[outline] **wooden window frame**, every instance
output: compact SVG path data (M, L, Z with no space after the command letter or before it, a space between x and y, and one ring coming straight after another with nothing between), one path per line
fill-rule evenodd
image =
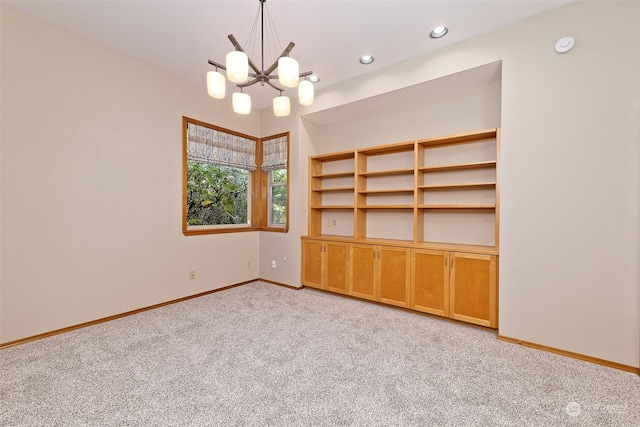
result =
M259 221L259 230L263 231L287 233L289 229L290 213L290 154L290 131L265 137L260 139L257 150L257 154L258 172L260 176ZM270 200L269 195L269 173L261 169L263 155L262 150L264 141L282 137L287 137L287 161L286 168L287 172L286 195L286 218L284 226L273 226L269 224L269 218L268 211L270 208L269 204Z
M287 154L289 154L290 143L290 132L286 132L261 138L241 133L184 116L182 120L182 233L186 236L257 231L279 232L284 233L289 231L290 191L289 185L290 180L289 155L287 155L286 214L286 222L284 226L272 226L268 223L269 195L269 173L261 170L262 158L262 147L263 141L286 136L287 140ZM249 171L249 178L250 194L248 202L250 206L248 214L250 221L249 225L215 225L192 228L187 227L187 127L189 123L242 137L256 141L256 171Z

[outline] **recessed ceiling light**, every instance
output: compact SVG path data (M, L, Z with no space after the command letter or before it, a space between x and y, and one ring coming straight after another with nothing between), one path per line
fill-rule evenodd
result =
M431 31L430 36L432 38L440 38L447 34L448 30L448 28L443 26L438 26L440 27L436 27Z
M370 64L374 61L374 57L369 55L364 55L366 56L362 56L359 60L360 63L365 64L365 65Z
M309 76L308 75L307 80L308 80L313 83L316 83L320 81L320 79L317 75L313 74Z

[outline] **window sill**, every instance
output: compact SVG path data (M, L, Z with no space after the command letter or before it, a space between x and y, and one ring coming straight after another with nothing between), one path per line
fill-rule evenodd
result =
M191 229L183 230L183 235L188 236L197 235L218 234L227 233L250 232L261 231L265 232L284 233L288 233L288 227L231 227L227 228L219 228L211 229L213 228L201 229Z
M260 231L270 232L283 233L287 233L288 231L288 227L284 226L286 227L261 227L257 229Z
M259 231L259 228L255 227L248 227L237 227L217 228L195 229L183 229L182 231L185 236L199 235L214 234L231 233L246 232Z

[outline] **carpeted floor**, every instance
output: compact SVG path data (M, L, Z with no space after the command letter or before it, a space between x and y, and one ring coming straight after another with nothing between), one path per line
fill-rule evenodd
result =
M306 289L297 291L258 282L38 341L0 350L0 426L378 426L467 426L540 426L563 425L640 426L640 376L496 340L494 332Z

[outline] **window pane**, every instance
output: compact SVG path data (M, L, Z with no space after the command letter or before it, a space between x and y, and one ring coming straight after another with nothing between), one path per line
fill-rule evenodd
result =
M246 170L227 166L214 165L188 161L187 166L187 226L197 226L231 224L248 224L248 212L249 206L248 201L250 172Z
M276 225L286 225L286 208L287 204L286 202L287 190L286 186L282 185L276 186L271 186L271 211L270 220L271 224Z
M271 182L277 183L281 182L286 183L287 181L287 170L285 169L280 169L278 170L274 170L270 173L272 173Z

